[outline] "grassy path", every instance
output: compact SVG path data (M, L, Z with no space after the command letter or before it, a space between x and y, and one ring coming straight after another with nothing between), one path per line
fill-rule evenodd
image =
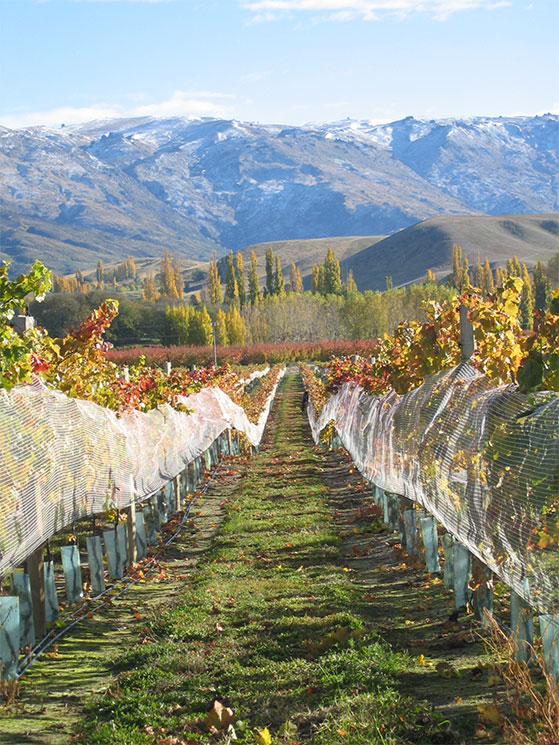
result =
M488 698L486 689L470 682L469 670L477 665L478 646L468 644L461 628L447 628L448 606L442 587L417 569L404 565L392 538L370 532L372 516L363 506L371 505L358 476L342 454L316 452L300 408L301 385L298 376L288 375L280 390L261 452L251 459L241 480L239 470L212 486L197 518L198 546L192 546L192 534L177 545L154 589L152 582L131 593L121 605L62 645L57 659L32 669L22 710L24 725L9 717L4 722L13 728L11 738L0 743L69 744L71 730L87 745L192 745L196 743L281 743L295 745L396 745L476 742L474 709L477 699ZM460 678L439 676L434 667L441 662L462 671ZM80 660L82 645L93 635L91 654ZM418 665L417 658L424 651L431 667ZM51 688L56 675L65 675L62 686ZM60 687L69 684L70 701L65 701ZM20 738L32 724L34 734ZM446 642L455 637L461 641L454 646ZM435 708L422 702L428 696ZM498 742L490 735L483 742Z

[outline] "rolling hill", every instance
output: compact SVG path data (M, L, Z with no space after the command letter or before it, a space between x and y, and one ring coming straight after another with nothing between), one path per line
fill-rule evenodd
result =
M303 278L305 287L310 289L310 279L313 265L322 263L328 249L332 248L337 256L342 262L383 240L387 236L349 236L341 237L336 236L329 238L304 239L285 241L277 241L254 244L241 250L246 270L252 251L257 257L258 261L259 279L262 288L265 284L265 255L268 248L272 248L273 252L280 257L284 275L287 281L291 262L295 263L299 269ZM226 258L224 257L218 263L220 274L224 279L226 275Z
M423 279L428 269L432 269L439 278L446 276L452 269L452 248L455 243L461 246L471 265L478 253L482 262L487 255L492 267L506 263L507 259L515 255L530 268L539 260L546 262L559 252L559 234L558 215L554 213L538 214L518 214L495 216L442 216L426 220L375 243L347 258L344 262L345 270L352 269L359 289L384 289L386 275L391 276L396 286Z

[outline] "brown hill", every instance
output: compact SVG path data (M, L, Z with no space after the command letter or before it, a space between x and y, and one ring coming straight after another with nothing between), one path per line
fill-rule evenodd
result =
M559 230L557 213L537 213L494 216L442 216L428 219L377 242L347 258L344 262L346 270L352 269L359 289L384 289L387 276L391 276L395 286L402 285L424 278L428 269L432 269L439 279L446 276L452 269L452 248L455 243L461 246L471 265L478 253L482 262L487 255L492 267L505 264L507 259L515 255L530 268L539 260L546 262L559 252Z

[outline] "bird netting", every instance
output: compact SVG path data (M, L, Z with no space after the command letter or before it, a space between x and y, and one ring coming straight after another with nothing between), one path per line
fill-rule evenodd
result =
M131 411L119 417L112 411L89 401L73 399L39 384L18 387L0 393L0 577L18 565L47 539L74 521L116 507L120 509L149 497L210 447L225 429L234 429L244 434L253 447L259 445L282 371L255 425L249 421L243 409L218 388L206 388L182 399L192 413L179 412L167 404L149 412Z
M331 423L362 474L381 489L412 499L433 515L454 536L529 603L545 614L559 610L559 394L550 392L522 394L513 386L493 387L490 381L467 363L429 378L421 386L402 396L392 392L376 398L355 384L347 383L328 399L317 418L313 405L309 405L309 420L317 443L321 431Z

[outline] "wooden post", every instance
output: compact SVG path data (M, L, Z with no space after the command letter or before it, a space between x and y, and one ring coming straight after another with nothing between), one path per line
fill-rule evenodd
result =
M174 477L173 481L175 496L175 503L176 511L178 512L182 510L182 503L181 486L180 479L179 475Z
M469 308L463 305L460 305L460 333L461 355L462 361L468 361L473 355L475 348L475 344L473 332L473 327L468 316Z
M27 559L27 572L30 578L31 596L33 613L33 617L36 639L41 639L46 633L45 583L44 576L43 553L44 549L42 545L32 553Z
M136 506L134 501L128 508L127 512L128 546L128 554L130 563L135 563L137 560L136 533Z

